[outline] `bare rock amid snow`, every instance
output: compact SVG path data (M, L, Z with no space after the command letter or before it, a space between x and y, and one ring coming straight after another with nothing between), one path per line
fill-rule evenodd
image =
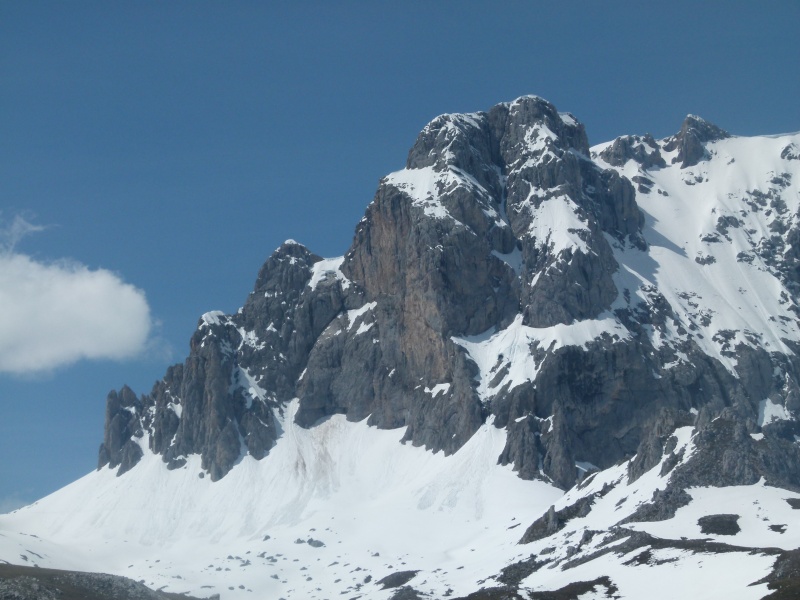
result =
M600 158L612 166L623 167L630 159L639 164L645 169L656 167L666 167L666 163L655 140L649 133L643 136L633 135L621 136L599 153Z
M134 466L143 454L138 442L143 436L140 422L143 404L128 386L124 386L119 392L113 391L109 392L106 403L106 410L104 440L100 447L98 464L98 468L108 465L112 468L118 468L118 474L122 474Z
M728 133L715 125L695 115L688 115L685 119L679 132L668 140L664 146L664 151L671 152L677 149L678 153L673 159L673 163L681 163L681 169L696 165L708 156L705 144L731 137Z

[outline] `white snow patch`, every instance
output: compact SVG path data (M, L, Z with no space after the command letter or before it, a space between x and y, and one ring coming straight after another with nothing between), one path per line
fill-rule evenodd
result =
M441 393L446 394L449 390L452 384L448 383L435 384L432 388L425 387L424 391L429 394L433 397L435 397Z
M576 126L579 124L574 117L570 113L562 112L559 115L561 119L566 125L572 126Z
M528 230L528 235L535 240L538 245L547 247L552 254L557 255L568 249L586 254L590 253L588 246L578 233L589 234L587 223L577 215L578 208L576 204L566 196L553 197L536 204L530 200L536 197L537 191L532 189L531 196L522 204L527 204L532 220Z
M355 335L360 335L369 331L375 324L374 322L367 324L366 324L362 322L359 326L357 330Z
M308 285L313 291L318 286L320 282L330 274L333 274L341 283L343 289L347 289L351 284L350 280L345 277L341 270L341 266L344 260L344 256L339 257L323 259L313 264L311 269L312 273Z
M548 147L558 140L558 136L542 122L540 122L529 128L524 132L523 143L525 147L524 155L536 154L548 149Z
M461 223L451 215L443 203L443 196L458 187L467 187L481 204L485 213L496 221L499 226L506 226L492 206L492 198L488 191L482 186L469 174L453 166L448 166L445 170L437 171L432 167L426 167L415 169L405 169L392 173L384 178L384 182L404 192L411 198L413 206L422 208L425 215L437 219L451 219L457 223Z
M363 318L367 313L371 311L377 306L377 302L373 301L365 304L361 307L357 309L352 309L347 311L348 325L348 331L352 329L358 320ZM366 325L362 321L356 333L358 335L367 331L374 325L374 322Z
M522 270L523 263L521 250L515 247L510 253L504 254L494 250L490 253L505 263L512 269L517 276L519 276Z
M576 468L580 470L581 472L586 473L592 471L599 471L600 469L595 465L590 462L582 461L576 461L575 464Z
M254 331L248 331L241 327L237 328L241 338L241 345L245 345L258 350L265 348L266 344L260 341L257 335ZM278 333L271 321L265 330L268 331Z
M454 342L464 348L478 367L480 382L477 391L485 401L507 385L509 390L534 379L541 365L532 354L537 349L552 351L564 346L581 346L585 348L588 343L604 335L609 335L617 342L631 337L626 328L613 317L607 316L596 319L579 321L569 325L561 324L546 328L535 328L522 325L522 315L518 315L506 329L496 332L492 329L480 335L468 337L452 337ZM494 380L502 373L498 381Z
M219 325L222 321L226 319L226 314L222 311L217 310L204 313L201 317L203 324L207 326L215 325Z
M791 414L784 406L776 403L769 399L764 399L759 404L759 414L758 421L760 428L775 421L786 420L793 420L793 416Z

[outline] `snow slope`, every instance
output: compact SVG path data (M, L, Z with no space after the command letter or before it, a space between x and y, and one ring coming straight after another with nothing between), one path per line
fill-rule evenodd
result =
M732 137L707 144L708 159L688 168L670 164L677 152L661 152L669 167L644 169L633 159L620 168L604 163L599 154L608 144L599 145L592 149L597 163L602 167L615 169L630 179L642 177L651 182L638 188L636 200L646 219L644 236L650 246L647 252L615 245L615 257L621 266L614 280L621 295L613 308L623 308L631 303L623 297L627 289L635 302L653 302L647 291L656 289L673 307L678 322L687 333L681 333L677 325L668 323L668 331L652 331L655 346L690 337L707 353L735 373L736 361L728 352L740 343L762 347L770 352L791 353L783 339L800 340L800 328L792 309L792 293L781 283L776 267L783 258L778 255L771 265L765 261L765 249L781 231L797 224L800 205L800 161L781 157L787 147L800 146L800 133L782 136Z
M526 545L532 554L547 557L551 564L523 580L522 585L533 591L559 589L568 583L594 580L603 576L610 577L622 598L641 599L701 598L706 599L758 599L769 593L766 584L752 585L770 573L775 555L752 549L776 548L791 549L800 547L800 527L794 505L800 506L800 494L764 485L763 481L755 485L720 488L694 488L687 490L692 498L688 505L678 510L674 518L652 522L624 522L639 507L652 501L654 493L665 488L672 472L661 474L666 457L636 481L629 480L627 463L597 473L559 499L554 508L560 511L582 499L592 498L591 509L587 516L571 518L559 532ZM740 529L737 534L717 534L702 532L698 519L721 514L736 515ZM676 467L691 459L693 451L693 427L683 427L674 432L677 442L674 452L684 454ZM653 537L650 543L636 544L630 549L624 546L635 532L645 532ZM600 594L587 598L606 597L604 588Z
M375 582L396 571L420 570L412 585L439 598L449 589L464 595L479 587L476 582L495 573L521 551L515 545L523 528L556 501L562 492L544 483L519 480L510 468L495 465L505 442L505 432L487 424L456 454L448 457L398 443L404 430L382 431L335 416L309 431L293 426L294 403L283 417L284 434L266 461L245 457L223 480L213 483L201 474L198 457L192 457L184 468L168 472L160 457L147 452L141 464L121 478L108 468L90 474L39 502L0 518L0 559L10 562L115 573L141 580L152 587L202 596L220 592L223 598L327 598L359 592L370 598L389 598L391 592Z
M768 592L765 584L750 585L768 575L776 557L749 548L800 546L800 526L787 499L800 500L800 495L764 485L689 490L693 501L669 521L616 526L666 485L669 475L660 475L661 463L633 483L627 477L627 463L598 473L566 494L542 482L520 481L508 467L497 466L496 459L505 441L505 432L487 423L459 452L449 457L398 444L402 430L383 431L334 416L310 431L292 426L293 403L282 422L287 429L268 460L256 461L246 456L226 478L214 483L202 477L196 456L182 469L169 472L159 457L148 453L142 464L120 478L107 468L91 474L37 503L0 518L0 560L50 567L101 571L128 576L155 588L201 596L219 593L222 598L391 598L396 589L384 589L379 580L396 572L416 572L408 584L431 598L460 597L482 587L499 586L498 576L506 565L535 557L550 563L521 581L522 590L554 590L574 582L610 577L621 599L676 597L758 599ZM571 520L556 534L528 544L517 544L528 526L552 505L558 510L596 494L591 513ZM668 547L640 548L618 554L613 551L636 530L667 540L710 539L741 547L724 553ZM705 515L736 511L740 516L741 532L732 537L702 535L696 520ZM688 426L675 433L685 462L692 456L692 429ZM595 594L580 598L604 598L605 588L598 586Z

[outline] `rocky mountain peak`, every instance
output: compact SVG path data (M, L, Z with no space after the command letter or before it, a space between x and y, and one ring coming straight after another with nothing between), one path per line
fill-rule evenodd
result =
M589 153L588 139L583 125L569 113L559 113L553 104L537 96L523 96L508 104L499 105L492 110L499 115L507 110L506 121L503 131L503 154L510 164L522 159L527 160L530 154L535 155L550 148L557 151L574 151L586 157Z
M279 435L273 415L295 396L301 400L294 420L306 427L336 412L384 428L406 426L406 440L450 453L462 446L497 406L504 423L508 412L501 394L484 395L476 386L476 366L460 339L518 326L546 327L594 318L609 310L617 292L610 276L617 268L606 234L622 243L641 245L642 216L635 204L632 184L613 172L600 170L590 159L584 126L539 97L527 96L480 113L441 115L424 127L409 153L406 170L384 177L344 259L325 260L289 239L267 259L243 308L232 317L210 312L200 320L186 364L176 367L140 402L144 408L137 417L152 449L177 468L189 453L199 453L213 480L230 470L241 451L262 457ZM555 479L567 483L573 476L571 466ZM521 457L510 450L505 454L520 465Z
M296 288L300 283L304 283L313 264L323 259L312 253L303 245L293 240L288 240L277 248L260 269L255 285L255 291L265 291L292 288Z
M709 142L729 138L730 134L721 128L697 115L690 114L685 117L678 135L683 136L687 135L690 131L702 142Z
M694 159L708 160L704 144L724 142L727 133L695 116L686 119L680 133L661 143L648 136L622 136L592 156L583 124L539 97L527 96L480 113L439 115L422 129L408 155L406 168L383 178L344 258L324 259L289 239L266 260L242 309L235 314L208 313L199 321L186 363L171 368L150 394L135 399L128 390L110 395L101 464L132 466L144 448L158 454L174 469L197 453L212 479L223 477L244 454L264 458L281 435L279 422L288 404L297 399L294 423L309 428L336 413L383 429L405 427L404 440L450 454L460 449L487 420L508 431L507 444L499 458L527 478L542 478L566 489L586 474L575 463L602 469L638 454L630 474L634 478L660 460L666 430L695 422L704 425L728 406L758 424L758 404L766 398L784 408L795 390L793 361L768 354L738 327L713 329L715 307L701 308L695 290L662 289L649 241L687 268L701 268L710 262L680 263L682 255L645 221L640 202L652 211L665 210L677 200L645 204L657 184L659 171L672 168L663 157L670 152L683 170ZM733 240L742 223L724 216L717 234L700 234L702 240ZM771 224L782 207L777 197L792 185L790 174L773 177ZM630 160L636 161L636 188L624 173ZM790 223L783 219L786 240L794 240ZM779 381L769 374L778 367L788 381ZM790 321L781 321L785 337L792 335Z
M498 104L486 112L440 115L423 128L409 154L406 169L418 169L431 166L440 171L449 166L464 170L484 182L481 172L487 166L504 172L513 169L516 163L540 156L545 150L572 151L588 156L589 148L584 126L568 113L559 113L555 106L538 96L523 96L512 102Z
M708 156L705 146L706 144L728 138L730 134L717 126L695 115L689 114L684 120L678 133L667 139L663 147L666 152L678 151L677 155L672 158L672 164L681 163L681 168L692 167Z
M643 136L635 135L629 135L618 137L597 155L611 166L622 167L630 160L636 161L643 169L650 169L656 167L665 167L666 163L660 151L660 146L650 133Z

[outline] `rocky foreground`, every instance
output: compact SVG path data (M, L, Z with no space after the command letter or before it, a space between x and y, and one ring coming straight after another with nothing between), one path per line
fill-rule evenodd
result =
M192 596L155 591L148 588L142 584L125 577L105 574L70 571L6 564L0 564L0 600L198 600Z

